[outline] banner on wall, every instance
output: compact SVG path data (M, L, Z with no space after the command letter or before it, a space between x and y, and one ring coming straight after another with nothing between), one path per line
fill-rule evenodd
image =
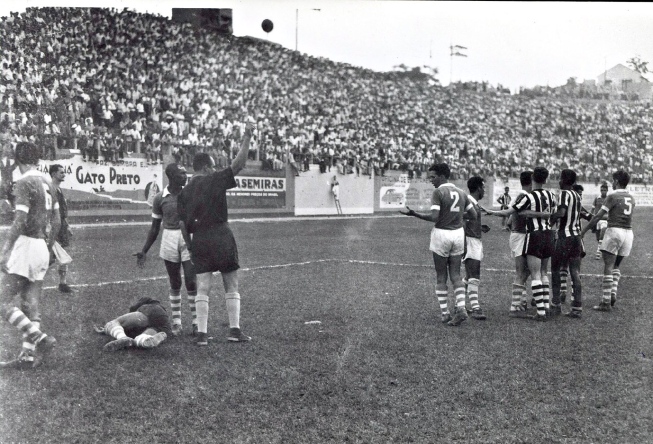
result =
M73 190L105 197L125 199L135 202L146 202L163 187L160 165L147 165L146 159L127 159L117 162L91 161L83 161L80 154L68 159L41 160L37 169L48 176L49 167L54 164L62 165L66 173L66 178L61 187L65 190ZM16 168L13 172L13 179L17 180L20 176L20 171Z
M426 179L415 179L409 180L407 174L402 174L398 178L388 177L381 177L382 183L379 195L379 208L384 209L400 209L407 207L419 211L430 210L433 191L433 185Z
M286 194L287 186L285 177L268 177L246 176L237 176L235 179L239 186L227 191L227 197L229 208L283 208L286 204Z

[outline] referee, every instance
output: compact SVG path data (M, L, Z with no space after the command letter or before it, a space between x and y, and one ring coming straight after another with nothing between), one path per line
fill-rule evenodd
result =
M198 325L197 346L204 346L208 344L207 329L211 283L213 273L221 272L225 291L226 305L230 327L227 340L233 342L251 341L250 337L242 333L240 327L240 297L237 271L239 267L237 245L228 223L228 213L226 191L238 186L234 177L245 167L248 156L250 141L255 124L252 118L247 121L240 149L230 166L220 171L216 171L214 159L206 153L197 153L193 160L194 174L187 186L181 192L178 199L178 211L180 219L180 227L194 263L197 276L196 312Z

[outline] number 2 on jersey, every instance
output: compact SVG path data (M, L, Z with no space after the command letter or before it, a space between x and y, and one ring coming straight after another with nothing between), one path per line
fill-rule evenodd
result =
M458 202L460 198L459 193L454 191L450 191L450 195L453 200L453 203L450 210L452 212L460 212L460 207L457 206Z

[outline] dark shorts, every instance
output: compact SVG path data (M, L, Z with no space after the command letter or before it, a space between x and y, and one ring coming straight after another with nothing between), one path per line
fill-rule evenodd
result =
M155 329L158 332L164 332L171 335L169 316L166 310L158 303L141 305L136 312L132 312L119 318L127 336L134 338L142 333L149 328Z
M567 265L571 259L579 259L585 256L584 245L580 236L563 237L559 236L556 241L552 260L554 264L560 264Z
M550 258L553 254L555 244L554 237L554 233L551 229L546 231L537 231L526 234L525 244L526 244L526 256L533 256L542 259Z
M195 268L197 274L212 272L231 272L239 269L237 245L232 232L228 224L220 224L214 226L209 229L193 233L191 251L191 255Z

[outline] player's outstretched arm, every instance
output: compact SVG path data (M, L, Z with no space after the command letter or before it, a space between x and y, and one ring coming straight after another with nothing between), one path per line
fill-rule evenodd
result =
M146 256L149 250L153 244L156 240L160 231L160 227L163 219L153 218L151 226L147 236L146 241L141 251L134 254L137 258L137 265L140 267L144 267L146 260Z
M247 161L252 133L255 125L255 121L250 117L248 117L244 134L240 149L236 156L232 162L231 166L234 176L238 174L245 166Z
M431 213L422 213L416 212L408 207L406 207L406 210L400 210L399 212L404 215L416 217L420 219L435 223L437 220L439 215L439 211L434 209Z
M486 210L487 215L498 216L509 216L517 211L512 207L509 208L504 210Z
M583 227L580 233L580 236L583 237L587 231L594 227L603 216L607 212L603 209L600 209L597 213L597 214L592 217L588 224Z

